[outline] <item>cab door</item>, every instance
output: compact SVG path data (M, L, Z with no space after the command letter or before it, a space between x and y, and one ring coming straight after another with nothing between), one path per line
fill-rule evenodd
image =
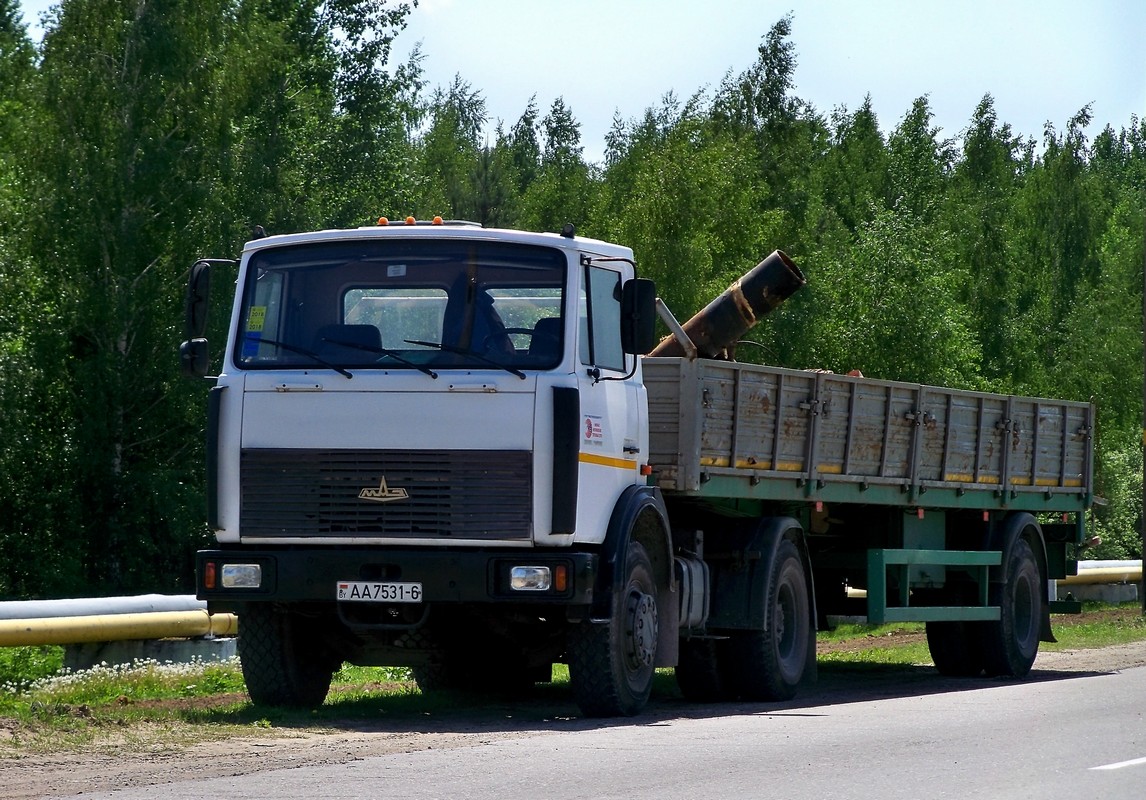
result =
M622 273L611 264L595 264L590 261L583 268L577 315L579 335L577 373L580 402L580 430L578 512L578 540L603 540L615 501L628 486L645 481L640 474L644 404L643 387L628 374L633 371L635 356L623 353L620 334Z

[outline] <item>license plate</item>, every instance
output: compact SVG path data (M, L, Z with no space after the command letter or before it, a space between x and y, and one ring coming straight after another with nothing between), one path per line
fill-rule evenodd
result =
M337 582L336 589L336 595L338 601L397 603L422 603L422 584L417 582L347 582Z

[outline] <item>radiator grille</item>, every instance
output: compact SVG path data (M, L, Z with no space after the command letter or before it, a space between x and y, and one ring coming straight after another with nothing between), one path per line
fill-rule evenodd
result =
M241 528L243 537L363 537L513 540L531 538L532 458L529 451L437 451L433 452L251 449L241 453ZM394 498L384 502L360 497L365 489L368 496Z

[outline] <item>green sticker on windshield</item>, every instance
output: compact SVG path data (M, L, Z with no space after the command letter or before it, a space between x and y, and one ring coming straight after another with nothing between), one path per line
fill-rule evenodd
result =
M266 306L252 306L249 313L247 328L247 332L262 332L264 328L266 313Z

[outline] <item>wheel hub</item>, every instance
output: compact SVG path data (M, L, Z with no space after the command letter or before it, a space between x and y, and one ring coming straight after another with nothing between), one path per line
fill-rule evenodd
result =
M658 634L657 609L655 596L639 592L634 592L629 595L626 619L625 633L628 646L628 658L633 668L652 667L655 655Z
M794 636L795 628L794 624L790 626L791 618L794 613L794 599L789 591L785 591L783 587L777 599L773 621L774 629L773 638L781 652L786 652L791 649L792 643L789 632L792 631Z

